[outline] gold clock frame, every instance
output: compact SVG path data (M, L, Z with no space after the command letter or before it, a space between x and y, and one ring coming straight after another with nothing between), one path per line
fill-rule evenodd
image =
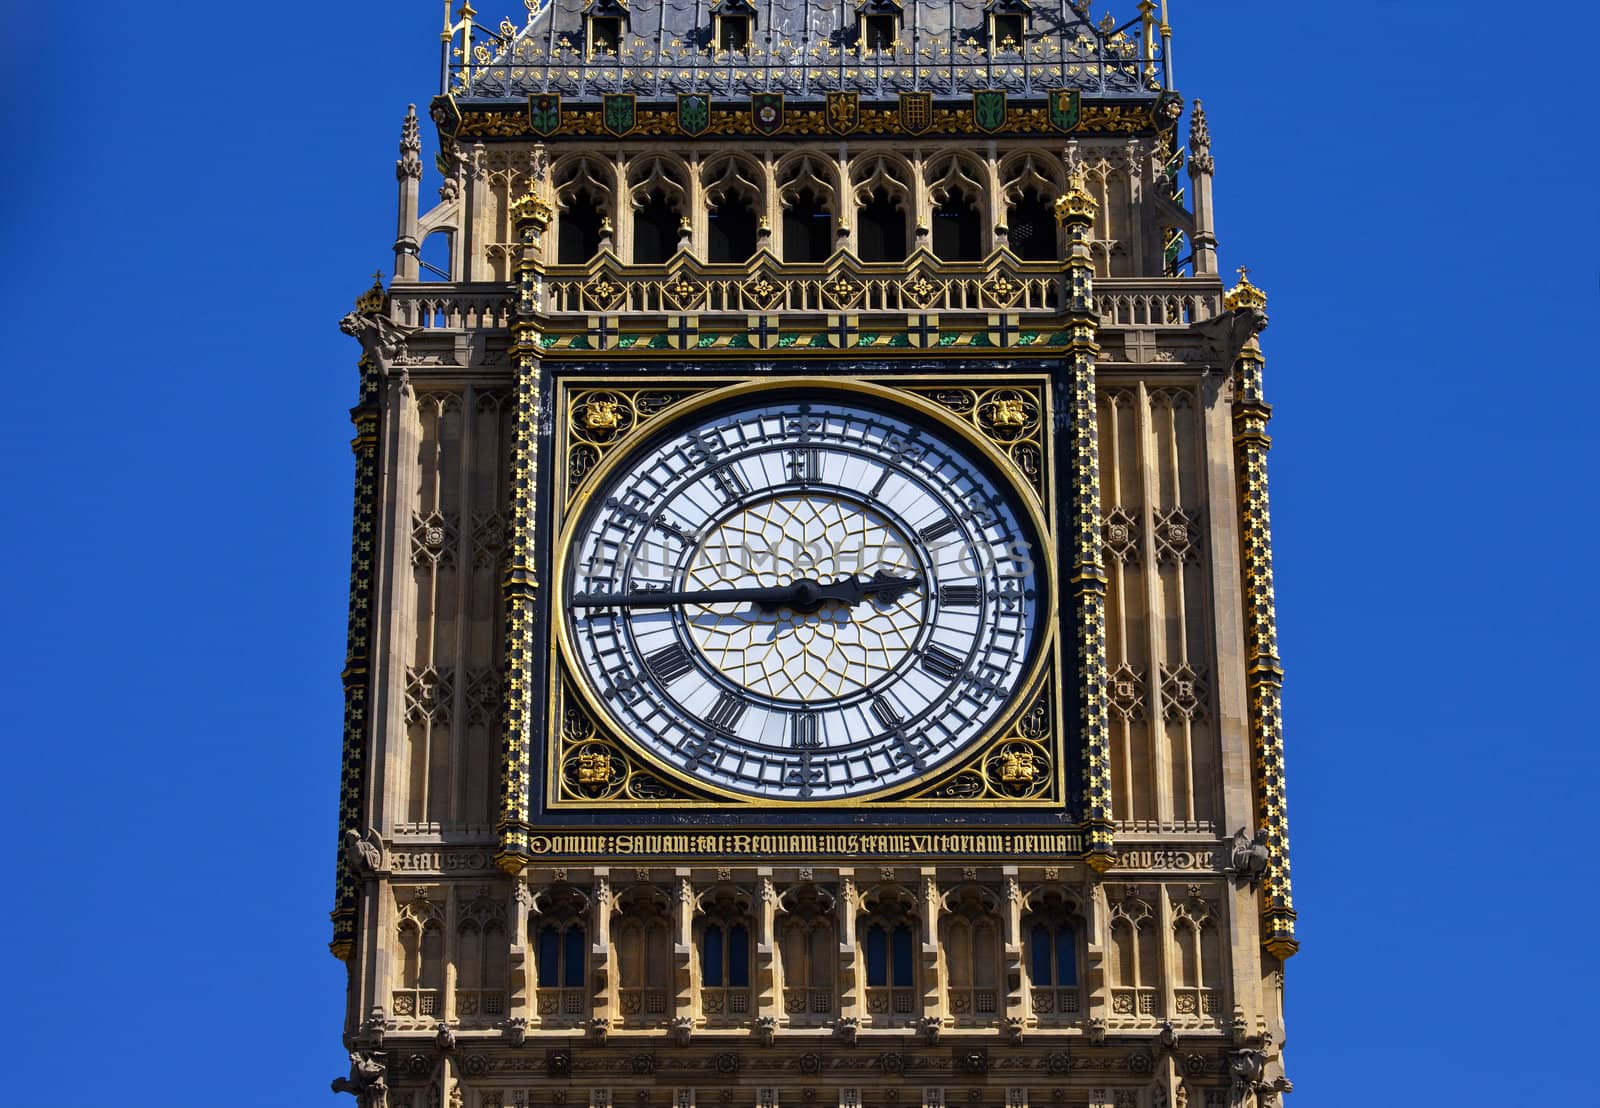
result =
M1049 375L1023 373L983 380L950 374L766 379L693 376L658 377L638 383L587 374L557 377L555 396L557 469L564 475L552 501L551 533L557 536L552 569L553 597L549 651L545 804L548 810L790 810L846 807L1059 809L1068 799L1066 776L1055 503L1050 486L1053 399ZM581 676L562 605L571 533L594 491L664 419L673 420L727 400L809 388L864 395L911 409L979 450L1009 482L1040 536L1047 596L1041 605L1045 636L1012 708L994 722L972 746L913 779L876 792L834 799L783 800L754 797L699 782L628 739Z

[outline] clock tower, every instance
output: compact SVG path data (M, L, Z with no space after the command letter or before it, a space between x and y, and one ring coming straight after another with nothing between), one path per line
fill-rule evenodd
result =
M1208 124L1175 90L1165 4L1098 13L1078 1L805 1L529 0L519 22L482 23L470 4L445 8L438 93L426 112L440 199L423 209L423 119L409 110L401 130L394 277L363 294L341 326L360 342L354 525L333 952L348 965L347 1075L333 1082L365 1108L802 1108L1043 1108L1267 1108L1289 1088L1281 1060L1283 963L1294 951L1266 482L1265 293L1219 276Z

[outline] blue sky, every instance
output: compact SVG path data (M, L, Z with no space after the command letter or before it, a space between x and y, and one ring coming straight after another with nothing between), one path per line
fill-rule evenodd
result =
M4 811L12 827L11 909L0 916L10 973L12 1063L0 1105L333 1105L343 973L327 952L347 567L355 347L335 322L392 254L395 146L405 105L435 91L439 6L431 0L231 8L178 0L169 4L10 5L0 60L7 173L3 294L13 424L0 442L11 478ZM1205 100L1213 129L1220 251L1272 294L1265 346L1275 442L1272 469L1296 894L1304 950L1289 965L1291 1108L1410 1101L1435 1104L1580 1103L1594 1093L1581 1068L1530 1055L1523 1023L1580 1022L1598 974L1587 925L1599 904L1586 847L1597 762L1593 707L1596 509L1591 397L1578 386L1596 368L1597 288L1593 97L1576 52L1595 35L1593 9L1573 5L1531 28L1490 3L1299 4L1173 0L1178 85Z

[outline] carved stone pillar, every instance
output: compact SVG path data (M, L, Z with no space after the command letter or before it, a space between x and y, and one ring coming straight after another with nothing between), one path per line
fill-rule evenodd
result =
M841 869L838 900L839 946L839 962L838 969L840 1017L861 1019L865 1014L864 979L861 953L857 939L857 919L860 909L860 895L851 869Z
M1212 194L1214 166L1214 159L1210 152L1210 138L1208 125L1201 101L1196 98L1190 122L1189 155L1188 167L1191 181L1194 219L1194 231L1192 247L1193 269L1196 276L1216 274L1217 270L1216 247Z
M674 950L673 983L676 998L673 1007L675 1018L694 1020L698 1015L694 958L693 920L695 907L695 894L690 869L678 869L672 908Z
M394 277L399 280L414 281L419 277L419 258L418 224L419 190L422 173L420 132L414 104L410 104L403 125L400 149L401 157L395 164L398 184L397 235L394 245L395 258Z
M441 1022L452 1026L457 1020L456 1002L457 994L459 954L458 946L459 902L458 885L452 881L446 887L445 919L443 940L444 962L443 1000Z
M528 941L528 917L532 907L531 893L525 881L519 877L512 879L510 926L508 930L509 946L508 952L506 1014L508 1019L526 1019L532 1014L529 1010L531 959Z
M756 996L752 1007L757 1017L779 1018L782 1014L781 996L782 992L781 971L776 953L776 915L778 904L778 896L769 868L758 869L758 898L756 906L756 940L754 973L752 983Z
M590 952L590 974L592 1014L598 1025L602 1020L609 1021L604 1027L616 1022L619 1014L617 1003L618 974L611 936L611 922L615 897L609 880L607 868L597 867L594 872L593 898L591 912L592 942Z
M928 867L921 869L920 913L922 917L921 960L919 979L922 995L921 1010L924 1018L944 1019L948 1007L940 971L940 927L943 908L935 868Z
M485 269L487 261L485 245L496 236L488 225L487 213L494 207L489 203L490 189L487 149L482 142L475 142L466 155L465 193L458 234L455 242L451 280L475 281L487 279L489 275Z
M1025 957L1021 923L1022 893L1015 866L1006 866L1003 870L1002 924L1004 988L1005 992L1003 1015L1009 1019L1021 1019L1027 1015L1027 1000L1024 969Z

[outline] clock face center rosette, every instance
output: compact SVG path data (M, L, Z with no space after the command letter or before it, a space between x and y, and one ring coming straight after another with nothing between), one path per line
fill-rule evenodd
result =
M710 666L732 683L754 695L791 706L843 698L874 686L909 660L923 635L929 602L923 583L931 578L932 565L919 555L904 523L841 490L817 489L765 497L737 508L708 528L683 569L684 587L703 590L790 585L811 586L795 603L786 605L722 604L685 607L683 616L689 637ZM870 598L858 604L816 597L824 585L852 576L868 580L878 573L916 581L896 598Z
M922 397L855 380L794 379L729 386L683 402L626 440L590 474L561 538L557 556L559 643L579 696L618 739L654 768L728 800L841 804L903 792L979 746L1009 720L1042 677L1055 616L1055 593L1041 507L1005 458L971 426Z

